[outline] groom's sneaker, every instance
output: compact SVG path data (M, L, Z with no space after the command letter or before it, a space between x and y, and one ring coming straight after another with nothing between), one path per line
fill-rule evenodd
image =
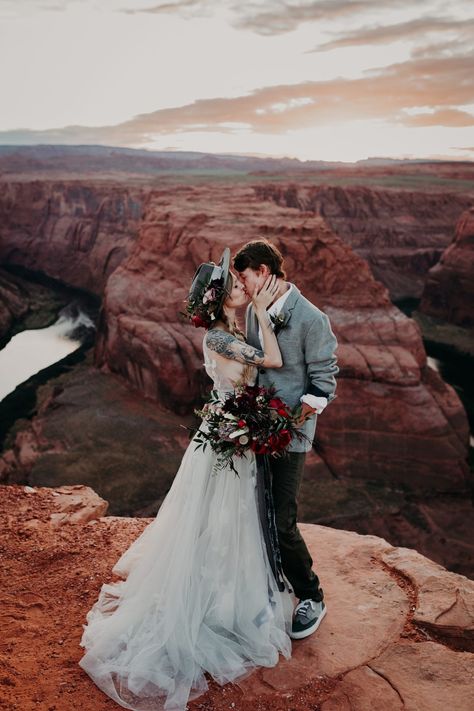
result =
M317 602L311 599L301 600L294 610L292 626L290 637L294 639L301 639L313 633L319 626L326 613L327 609L324 601Z

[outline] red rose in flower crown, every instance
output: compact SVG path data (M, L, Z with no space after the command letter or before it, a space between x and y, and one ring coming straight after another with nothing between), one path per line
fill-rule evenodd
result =
M202 319L199 315L194 315L191 317L191 321L195 327L207 327L207 322Z

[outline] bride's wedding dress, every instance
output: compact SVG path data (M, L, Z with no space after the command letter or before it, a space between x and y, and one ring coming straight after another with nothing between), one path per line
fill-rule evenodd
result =
M250 452L243 458L233 457L239 476L229 470L213 472L216 457L209 445L204 452L191 440L171 487L155 518L117 561L113 569L123 580L102 585L97 601L88 612L80 644L86 651L79 663L99 688L123 707L137 711L184 711L187 701L201 695L208 687L205 671L221 684L243 678L259 666L272 667L278 663L280 652L286 659L291 657L291 628L294 599L287 589L280 592L268 558L257 508L255 455ZM252 370L246 382L255 383L256 370L227 359L207 349L204 338L203 346L206 370L220 395L233 390L237 375Z

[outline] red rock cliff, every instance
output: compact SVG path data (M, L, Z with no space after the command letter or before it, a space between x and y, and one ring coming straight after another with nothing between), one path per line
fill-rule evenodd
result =
M6 264L14 264L40 271L49 276L96 294L102 293L108 277L122 260L127 256L135 239L141 218L143 194L140 189L130 189L113 183L109 184L99 181L92 185L80 181L52 182L39 180L30 182L2 182L0 196L0 261Z
M258 198L274 202L278 205L323 216L330 228L368 262L375 277L388 288L393 300L421 295L428 270L438 261L445 247L449 244L454 226L462 211L474 204L474 195L447 191L434 193L405 189L384 189L359 186L304 185L298 183L283 185L279 184L264 184L254 187Z
M183 187L171 194L160 191L149 192L137 241L128 259L111 275L106 287L101 328L97 343L96 364L121 374L144 394L184 413L198 400L208 380L203 371L201 345L204 332L178 319L194 269L200 262L218 258L226 244L234 250L245 241L262 235L271 239L284 253L288 273L309 299L328 314L339 342L338 397L318 420L319 452L334 475L350 476L418 484L426 477L424 489L448 491L465 487L468 428L465 412L456 394L427 363L419 327L390 303L387 290L373 278L365 261L332 232L322 217L259 201L249 187Z
M226 711L231 708L235 711L309 711L365 711L369 709L432 711L466 711L474 705L474 581L450 572L410 548L395 548L382 538L314 525L300 526L324 587L328 613L317 632L305 640L293 641L292 659L281 658L276 668L260 668L237 685L220 686L211 680L209 692L189 704L190 711ZM0 706L7 711L76 711L78 707L100 711L112 708L110 699L101 692L77 664L84 651L79 645L86 614L95 601L102 584L111 581L113 564L152 520L105 516L107 504L88 488L77 486L54 489L0 485L0 535L3 542L0 591L2 634L0 649Z
M439 262L429 271L422 297L418 310L445 322L467 328L474 328L474 207L462 214L457 223L453 241L443 253Z

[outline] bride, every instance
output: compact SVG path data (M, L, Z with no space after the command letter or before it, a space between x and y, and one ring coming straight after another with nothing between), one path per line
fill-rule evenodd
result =
M278 585L270 562L259 517L256 497L257 471L255 455L249 450L245 457L233 457L238 476L230 470L214 471L217 455L208 447L203 451L191 440L171 487L154 520L120 557L112 570L122 579L102 585L96 604L88 611L80 645L86 650L79 663L98 687L123 707L137 711L185 711L187 702L208 690L207 673L221 685L247 676L258 666L273 667L279 662L279 654L291 658L291 628L294 603L289 586ZM276 288L274 276L251 298L263 332L263 352L245 343L236 323L236 309L249 301L241 284L229 270L230 252L227 247L219 264L202 264L194 277L188 299L187 314L195 324L208 328L203 341L204 365L216 391L222 397L240 383L255 384L257 366L282 367L281 354L266 309L275 298Z

